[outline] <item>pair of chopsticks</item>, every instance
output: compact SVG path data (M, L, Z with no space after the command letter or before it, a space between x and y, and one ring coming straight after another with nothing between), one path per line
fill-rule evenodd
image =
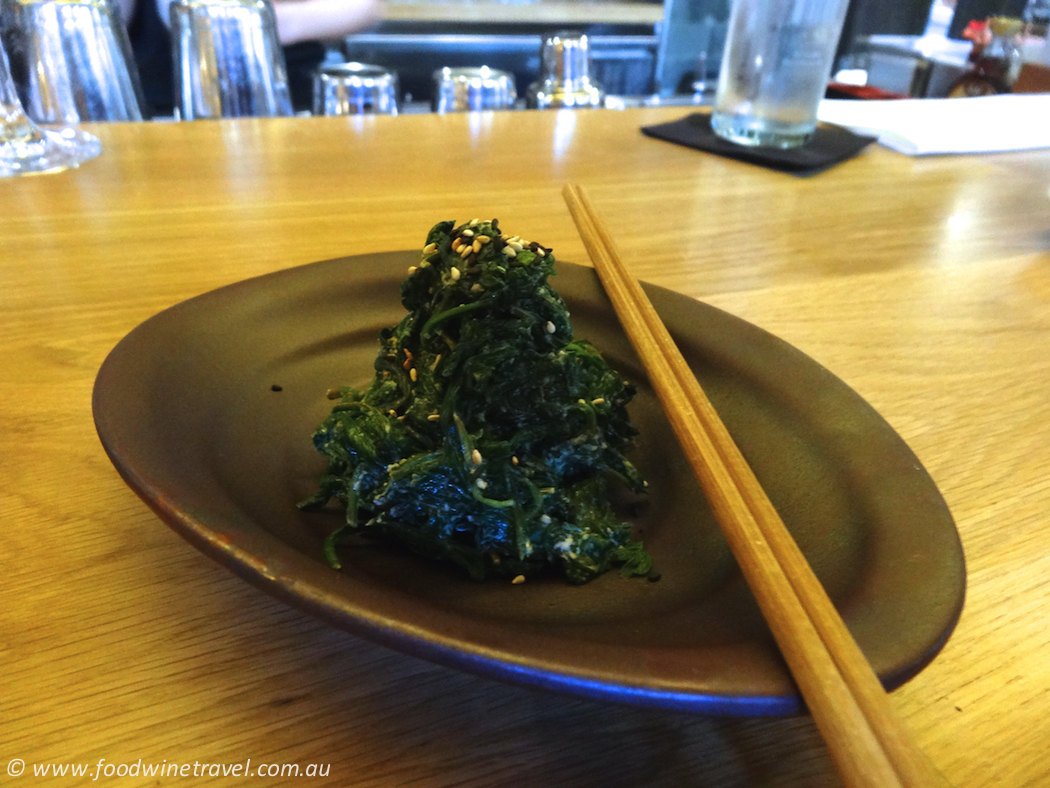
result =
M693 374L638 282L630 275L582 187L568 183L562 193L602 283L629 338L641 360L686 455L846 785L852 788L946 788L950 785L915 744L894 711L881 684Z

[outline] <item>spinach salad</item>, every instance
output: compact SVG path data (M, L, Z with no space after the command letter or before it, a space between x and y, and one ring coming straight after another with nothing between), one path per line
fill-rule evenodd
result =
M606 493L617 482L640 494L647 485L624 455L637 434L625 408L635 392L588 341L574 338L565 304L548 282L556 262L550 248L501 233L497 220L474 220L458 226L447 220L430 229L421 257L401 286L401 300L408 313L396 326L381 330L374 378L365 391L345 387L328 393L337 403L313 436L314 446L329 462L317 493L298 505L305 509L321 508L334 498L346 507L346 522L325 540L325 553L332 566L339 569L339 545L353 533L390 538L425 556L454 562L477 581L492 576L512 577L515 583L542 572L560 571L570 583L584 583L615 566L628 576L648 575L652 562L641 543L630 538L630 526L615 514Z

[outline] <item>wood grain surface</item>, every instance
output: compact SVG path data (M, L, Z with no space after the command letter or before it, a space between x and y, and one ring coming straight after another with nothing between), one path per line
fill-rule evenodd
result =
M551 24L572 25L595 24L624 24L655 25L663 19L663 4L636 0L616 0L601 2L576 2L572 0L536 0L524 3L492 2L475 2L471 0L443 0L436 2L424 0L387 0L382 7L382 19L389 21L430 22L447 22L456 26L464 22L492 24Z
M95 125L104 154L75 171L0 183L0 785L88 785L100 764L270 764L327 765L328 777L254 778L251 783L346 786L834 786L840 783L811 719L720 719L579 700L461 674L354 638L274 601L199 554L161 523L118 478L93 431L90 400L95 373L112 346L144 319L186 298L244 278L320 259L418 246L437 219L497 216L504 227L553 246L560 259L584 262L587 256L559 194L566 181L584 184L635 275L721 307L773 332L821 362L873 404L913 448L938 485L956 518L969 565L967 607L940 657L890 698L924 750L958 788L1050 786L1050 480L1050 152L913 159L876 147L816 177L798 178L642 137L639 126L680 117L685 109ZM103 767L97 784L197 785L201 778L107 777ZM34 767L87 763L84 778L34 776ZM241 784L245 778L219 778L207 784Z

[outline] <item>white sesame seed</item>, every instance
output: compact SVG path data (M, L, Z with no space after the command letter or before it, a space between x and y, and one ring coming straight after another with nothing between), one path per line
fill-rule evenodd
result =
M597 398L592 400L592 405L597 405L604 404L605 401L604 398Z
M482 464L482 456L479 450L475 448L472 452L472 460L476 466Z
M487 489L488 486L484 479L476 479L476 485L479 489L483 490Z
M440 419L440 415L438 413L434 413L427 416L428 421L437 421Z
M413 275L416 271L417 267L413 265L408 268L408 274L409 276Z
M464 229L461 233L461 235L470 238L474 236L474 231L469 229Z
M482 244L486 244L491 241L491 237L486 235L478 235L475 240Z
M423 249L423 255L429 255L435 252L437 249L436 243L432 242L426 245Z
M541 523L545 524L550 524L551 520L550 516L545 514L543 515L542 515L540 519Z
M469 223L470 226L475 226L480 222L480 218L473 218Z
M392 409L391 409L387 412L392 416L396 416L397 414L396 410Z
M485 288L479 283L474 283L470 289L470 291L475 293L482 292Z
M523 584L526 579L523 575L519 575L512 579L512 584Z
M418 376L417 368L413 367L409 371L410 378L412 382L417 382Z
M523 251L524 247L520 242L509 242L508 245L516 252Z
M450 270L450 277L453 282L458 281L460 278L461 274L460 270L456 267L452 267Z
M544 249L542 248L537 248L535 252L536 255L541 258L544 258L546 253Z
M516 456L512 456L511 459L512 464L516 466L517 465L519 464L519 460Z
M551 321L547 321L545 329L546 328L547 333L552 334L556 332L556 326Z
M461 258L466 259L473 251L472 245L464 244L461 248L459 254Z
M503 248L502 253L506 256L510 258L516 257L516 252L512 246L508 245Z

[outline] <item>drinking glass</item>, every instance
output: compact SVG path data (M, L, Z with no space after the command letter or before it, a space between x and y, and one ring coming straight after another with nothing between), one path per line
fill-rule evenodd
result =
M398 83L397 73L380 66L355 62L324 65L315 73L313 100L313 115L330 115L379 114L398 115L397 101Z
M7 36L9 65L26 114L38 124L74 124L99 121L118 122L143 120L141 88L128 34L115 0L0 0L5 8L5 32Z
M825 93L849 0L734 0L732 8L711 124L718 135L742 145L779 148L790 148L805 144L815 131L818 105Z
M454 112L506 109L512 108L517 98L513 75L507 72L482 66L478 68L468 67L452 68L448 67L435 71L433 75L435 90L432 100L432 109L439 114Z
M247 117L289 116L293 114L284 55L278 37L272 0L174 0L169 7L175 58L176 105L183 120Z
M42 127L35 124L25 114L11 75L6 52L0 41L0 178L26 174L54 172L78 166L82 163L97 156L101 151L101 144L96 137L74 127Z

